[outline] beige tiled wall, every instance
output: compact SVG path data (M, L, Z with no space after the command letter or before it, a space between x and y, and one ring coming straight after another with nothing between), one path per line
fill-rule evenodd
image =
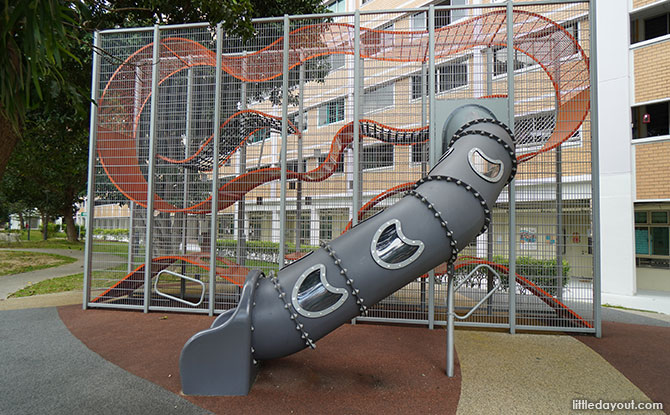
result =
M670 58L670 41L665 41L637 49L634 52L635 99L635 102L643 102L660 99L667 99L670 88Z
M638 200L653 199L665 199L670 198L670 170L670 160L668 156L670 153L670 142L639 144L635 148L636 172L636 196Z

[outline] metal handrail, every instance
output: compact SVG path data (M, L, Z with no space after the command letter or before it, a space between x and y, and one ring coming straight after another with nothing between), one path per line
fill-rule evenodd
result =
M180 274L172 271L166 270L162 270L157 274L154 285L154 290L157 295L191 306L195 307L201 305L204 299L205 291L205 283L197 279ZM201 285L202 289L201 293L200 300L196 303L179 298L166 293L161 292L158 288L158 284L160 277L164 273L172 275L180 278L186 280L190 281L195 282Z
M454 312L454 317L455 317L461 320L464 320L471 316L474 311L475 311L487 300L502 286L502 280L498 272L490 266L486 264L481 264L476 267L456 286L455 286L453 291L456 292L463 284L471 279L480 268L486 268L495 274L498 278L498 283L472 308L469 312L462 316Z

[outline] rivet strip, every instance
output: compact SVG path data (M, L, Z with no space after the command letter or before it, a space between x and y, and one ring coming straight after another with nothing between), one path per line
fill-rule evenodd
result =
M354 284L354 280L348 276L347 269L343 267L342 260L338 257L336 253L330 244L325 243L322 246L333 260L334 264L338 267L340 271L340 275L344 277L346 285L350 287L350 291L355 300L357 305L359 306L359 310L361 315L366 315L368 311L368 307L365 305L364 300L360 295L360 290L356 288Z
M280 284L275 272L271 271L269 279L273 284L275 289L278 293L278 297L281 299L284 304L284 308L288 311L291 320L295 323L295 327L297 331L299 331L302 339L305 340L305 344L314 350L316 347L315 342L310 339L308 333L304 329L304 324L300 322L298 318L298 313L294 309L291 303L287 299L287 297Z

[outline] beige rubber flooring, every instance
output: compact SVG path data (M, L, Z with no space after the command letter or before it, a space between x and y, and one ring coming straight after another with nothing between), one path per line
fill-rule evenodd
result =
M650 402L649 398L623 375L593 350L574 338L566 335L514 334L482 331L456 330L455 345L459 360L462 378L461 391L457 414L461 415L480 414L544 414L613 413L608 411L572 411L572 399L585 399L592 401L626 402L632 400L639 402ZM662 411L636 411L635 414L657 413L663 415ZM614 413L629 413L618 411Z

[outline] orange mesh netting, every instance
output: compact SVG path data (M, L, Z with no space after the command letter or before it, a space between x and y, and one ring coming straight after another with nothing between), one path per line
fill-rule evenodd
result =
M137 139L140 116L151 95L151 80L153 44L148 44L135 52L114 72L101 95L99 106L97 149L100 161L111 182L127 197L146 208L148 185L138 159ZM559 24L537 14L524 11L514 11L514 48L530 57L542 67L554 86L557 113L554 131L538 151L519 156L519 161L525 161L540 153L551 150L570 138L583 122L589 112L589 60L575 38ZM444 58L478 46L506 47L506 11L493 11L462 22L435 30L435 58ZM349 24L324 23L298 28L289 35L289 67L293 68L315 57L334 54L354 54L355 27ZM428 58L428 31L389 31L360 28L360 53L362 58L396 62L426 62ZM279 38L267 47L248 55L222 58L222 71L245 82L262 82L282 76L283 39ZM181 70L198 66L216 67L215 54L197 42L179 37L161 39L159 47L160 64L158 77L159 85ZM239 200L249 191L280 176L279 168L267 168L249 172L226 183L219 189L218 210L224 209ZM287 178L309 181L324 181L334 172L343 152L353 139L353 126L350 122L336 133L325 161L315 169L306 173L287 172ZM185 208L180 208L154 195L154 209L165 212L209 213L212 209L211 198ZM178 164L192 161L211 144L211 136L195 154L180 161L157 154L162 160ZM231 154L213 155L213 162L223 163ZM221 128L237 117L244 116L244 112L238 112L223 122ZM257 112L271 123L276 117ZM367 120L382 129L399 130ZM568 56L562 50L576 51ZM239 138L239 146L248 136ZM394 144L410 144L414 142L394 142ZM291 131L298 133L292 125Z

